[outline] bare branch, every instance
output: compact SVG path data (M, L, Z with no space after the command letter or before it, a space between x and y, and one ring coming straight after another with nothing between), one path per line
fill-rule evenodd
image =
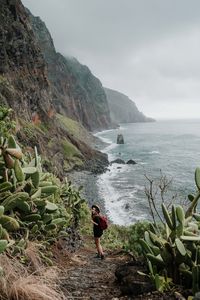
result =
M145 188L145 194L146 194L150 210L151 215L155 224L156 215L164 225L163 219L157 207L160 207L160 204L165 202L165 203L168 209L174 202L177 195L177 194L174 195L168 198L166 202L165 198L168 191L169 193L169 189L172 182L172 179L168 179L166 175L163 175L161 169L160 172L160 176L158 179L154 179L150 178L147 174L143 174L148 182L148 184ZM172 198L171 199L171 200L168 199Z
M146 186L145 188L145 192L147 196L150 209L152 217L153 217L154 223L155 224L156 224L155 219L155 217L154 212L155 210L155 212L162 223L164 223L161 216L158 211L156 207L155 202L156 197L158 190L156 185L155 193L154 190L154 184L153 186L154 181L151 179L145 174L145 178L149 181L149 190ZM153 210L154 208L154 211Z

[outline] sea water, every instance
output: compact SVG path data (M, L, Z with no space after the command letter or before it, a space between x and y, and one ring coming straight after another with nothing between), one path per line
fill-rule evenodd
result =
M108 143L103 152L107 153L110 162L118 158L120 158L126 162L131 159L138 163L134 165L124 164L111 164L108 171L98 177L97 183L99 197L104 201L107 214L113 223L123 225L128 225L134 223L139 220L145 220L150 219L150 212L147 197L145 193L145 185L148 190L149 185L145 175L154 180L159 180L161 174L173 182L168 186L168 193L165 197L175 197L176 202L184 201L189 193L195 193L196 190L194 178L195 167L200 166L200 120L180 120L176 121L159 121L151 123L137 123L121 124L119 129L107 130L96 134L99 138ZM116 143L118 133L123 134L125 143L120 145ZM159 198L159 191L155 198Z

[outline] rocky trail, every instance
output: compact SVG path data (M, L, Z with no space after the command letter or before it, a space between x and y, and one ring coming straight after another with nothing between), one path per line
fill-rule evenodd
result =
M123 295L120 289L120 285L116 278L115 274L116 268L132 260L132 257L120 251L107 252L104 261L96 257L95 247L90 246L85 246L81 248L74 254L70 258L70 260L62 272L62 276L60 279L61 287L66 296L66 300L127 300L131 299L140 300L142 299L149 300L179 299L171 295L163 295L158 292L153 292L136 296L129 296ZM138 268L136 265L134 269Z
M121 292L119 287L115 279L115 270L117 265L125 263L129 259L127 256L117 253L107 254L104 260L95 257L96 255L95 250L91 248L83 248L76 252L73 256L69 265L63 274L62 281L62 285L65 291L66 299L71 300L77 300L81 299L85 300L118 299L129 299L125 297L120 297Z

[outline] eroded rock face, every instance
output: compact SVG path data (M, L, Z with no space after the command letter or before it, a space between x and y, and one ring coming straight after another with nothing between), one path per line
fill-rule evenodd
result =
M42 50L43 55L47 64L48 72L48 77L52 87L53 93L53 102L58 112L71 118L79 122L91 131L95 130L106 129L111 127L110 113L105 92L100 81L91 72L88 67L79 63L77 59L73 58L67 58L56 52L51 36L43 21L38 17L34 17L29 11L30 18L35 35Z
M51 91L47 77L47 69L41 52L33 36L33 32L31 28L27 14L20 0L1 0L0 11L0 103L4 103L7 104L13 108L17 115L22 115L22 119L30 120L36 116L38 119L43 118L47 119L52 109Z
M70 168L76 167L76 162L72 156L71 162L66 155L63 144L66 142L75 146L80 151L80 158L83 164L89 161L101 160L106 161L105 156L97 151L93 150L90 146L84 142L73 137L66 128L62 128L56 120L54 104L55 96L55 89L48 78L49 74L45 60L38 41L35 37L29 17L20 0L1 0L0 3L0 105L5 104L13 109L17 123L17 136L19 141L25 146L32 147L37 146L39 152L43 157L48 160L46 164L55 174L63 176L64 172L64 164L65 160L70 164ZM62 80L63 86L68 86L67 78ZM47 41L52 43L48 36ZM58 65L59 71L62 66ZM52 67L56 68L56 63ZM38 124L42 126L33 126ZM93 166L87 167L92 168Z

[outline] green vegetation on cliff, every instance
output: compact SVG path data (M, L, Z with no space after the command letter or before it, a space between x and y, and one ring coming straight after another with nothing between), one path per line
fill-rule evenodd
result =
M68 133L76 139L91 145L95 143L96 138L90 133L89 133L81 123L78 123L78 122L60 114L56 114L57 122L59 122L59 125L65 129Z

